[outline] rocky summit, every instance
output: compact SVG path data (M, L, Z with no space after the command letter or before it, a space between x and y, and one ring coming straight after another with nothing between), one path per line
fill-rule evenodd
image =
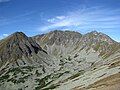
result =
M112 39L107 35L100 32L94 31L88 33L84 35L78 32L72 31L66 31L56 30L48 33L31 37L26 36L24 33L20 32L16 32L9 36L4 39L0 40L0 90L119 90L120 88L120 43L117 42Z

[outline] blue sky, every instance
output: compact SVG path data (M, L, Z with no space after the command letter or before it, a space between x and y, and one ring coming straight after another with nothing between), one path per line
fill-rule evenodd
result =
M120 0L0 0L0 38L3 38L17 31L21 31L25 33L29 36L31 36L48 32L52 30L57 30L55 29L64 30L73 30L78 31L83 34L94 30L102 32L108 35L114 39L115 40L120 42Z

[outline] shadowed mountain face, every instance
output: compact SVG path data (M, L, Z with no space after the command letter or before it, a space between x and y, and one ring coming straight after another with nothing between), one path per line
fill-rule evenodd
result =
M0 68L1 66L0 70L2 71L0 74L3 74L5 70L6 71L11 68L22 67L30 66L31 67L38 67L45 68L43 67L48 66L52 63L50 63L51 61L49 62L50 59L49 55L47 55L47 52L40 47L33 39L32 41L32 38L26 36L24 33L20 32L17 32L4 39L0 41ZM47 64L49 63L49 65ZM43 72L42 70L41 72ZM45 70L44 71L45 73Z
M46 53L37 43L30 38L25 35L25 34L21 32L17 32L13 34L8 37L0 42L0 57L1 63L4 63L8 61L9 59L10 63L12 60L13 62L17 60L22 58L22 56L29 57L30 57L34 54L36 54L40 51L42 51Z
M39 50L40 51L43 51L41 47L34 41L30 38L27 37L24 33L20 32L17 32L13 34L4 40L3 39L0 43L0 56L2 61L9 59L18 59L22 57L22 55L27 56L33 55L31 54L33 53L37 54Z
M97 87L96 83L104 81L104 78L109 77L114 74L119 75L120 69L120 44L117 42L113 40L108 36L102 33L94 31L83 35L77 32L71 31L64 31L56 30L48 33L47 34L39 35L32 37L27 37L24 33L20 32L17 32L4 39L0 41L0 90L52 90L50 89L59 90L82 90L91 89L91 87ZM115 81L119 82L119 79Z

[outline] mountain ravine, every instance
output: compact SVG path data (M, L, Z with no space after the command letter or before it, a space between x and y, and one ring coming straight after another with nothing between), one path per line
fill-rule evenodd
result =
M93 31L83 35L78 32L72 31L64 31L56 30L48 33L31 37L26 36L24 33L20 32L16 32L9 36L4 39L0 40L0 90L120 90L120 43L119 43L115 41L105 34L101 33L102 32Z

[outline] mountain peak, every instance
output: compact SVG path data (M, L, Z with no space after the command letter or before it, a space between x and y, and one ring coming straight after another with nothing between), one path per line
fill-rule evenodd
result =
M115 41L112 39L107 35L101 32L93 31L91 32L90 32L84 35L84 37L86 37L89 41L89 39L101 41L104 41L110 44L114 43Z
M5 39L0 42L0 59L3 60L17 59L22 57L23 56L28 57L26 56L30 56L34 53L36 53L36 55L39 51L43 51L46 52L33 40L31 40L33 39L28 37L22 32L16 32L14 33Z
M22 32L16 32L12 34L21 35L26 35Z
M13 33L11 36L10 34L10 38L14 38L15 40L15 38L19 40L22 39L27 39L28 37L22 32L17 32Z
M82 36L83 35L78 32L72 31L67 31L55 30L53 31L52 31L44 35L37 38L38 41L45 43L49 45L54 45L52 44L60 45L64 45L68 44L68 42L74 42L72 43L79 41ZM67 43L66 41L67 40Z
M80 33L76 31L66 30L55 30L48 33L69 33L67 34L72 33L70 34L74 33L72 34L76 33L80 34Z
M76 83L80 82L82 79L84 83L84 79L84 78L88 78L85 82L90 81L92 82L89 83L94 83L91 80L92 80L96 72L101 74L96 74L95 78L101 77L100 78L100 79L106 77L105 75L111 75L120 72L120 69L118 72L119 65L120 53L120 44L117 43L108 36L105 34L95 31L90 32L84 35L82 35L78 32L72 31L64 31L56 30L50 32L46 34L39 35L32 37L27 37L24 33L20 32L17 32L4 39L0 41L0 77L0 83L1 81L0 87L1 85L0 90L7 90L9 86L10 90L17 89L30 89L34 90L49 89L53 89L51 86L55 85L54 89L61 89L65 88L59 84L65 84L66 82L70 82L65 85L65 87L71 85L71 83L74 83L75 87L71 87L68 89L73 89L77 87ZM91 73L92 78L85 74L87 73ZM47 54L43 53L46 52L41 48L44 48L47 52ZM108 73L112 71L110 70L114 70L116 71L112 73ZM84 87L86 86L90 84L86 83L83 87ZM27 81L31 81L32 79L32 84ZM82 78L81 75L82 75L86 76ZM81 77L81 79L75 79L78 78ZM8 87L4 89L4 86ZM24 86L25 84L25 87L21 87ZM82 82L81 85L83 85Z
M92 33L90 34L98 35L99 33L99 32L95 30L89 33Z

